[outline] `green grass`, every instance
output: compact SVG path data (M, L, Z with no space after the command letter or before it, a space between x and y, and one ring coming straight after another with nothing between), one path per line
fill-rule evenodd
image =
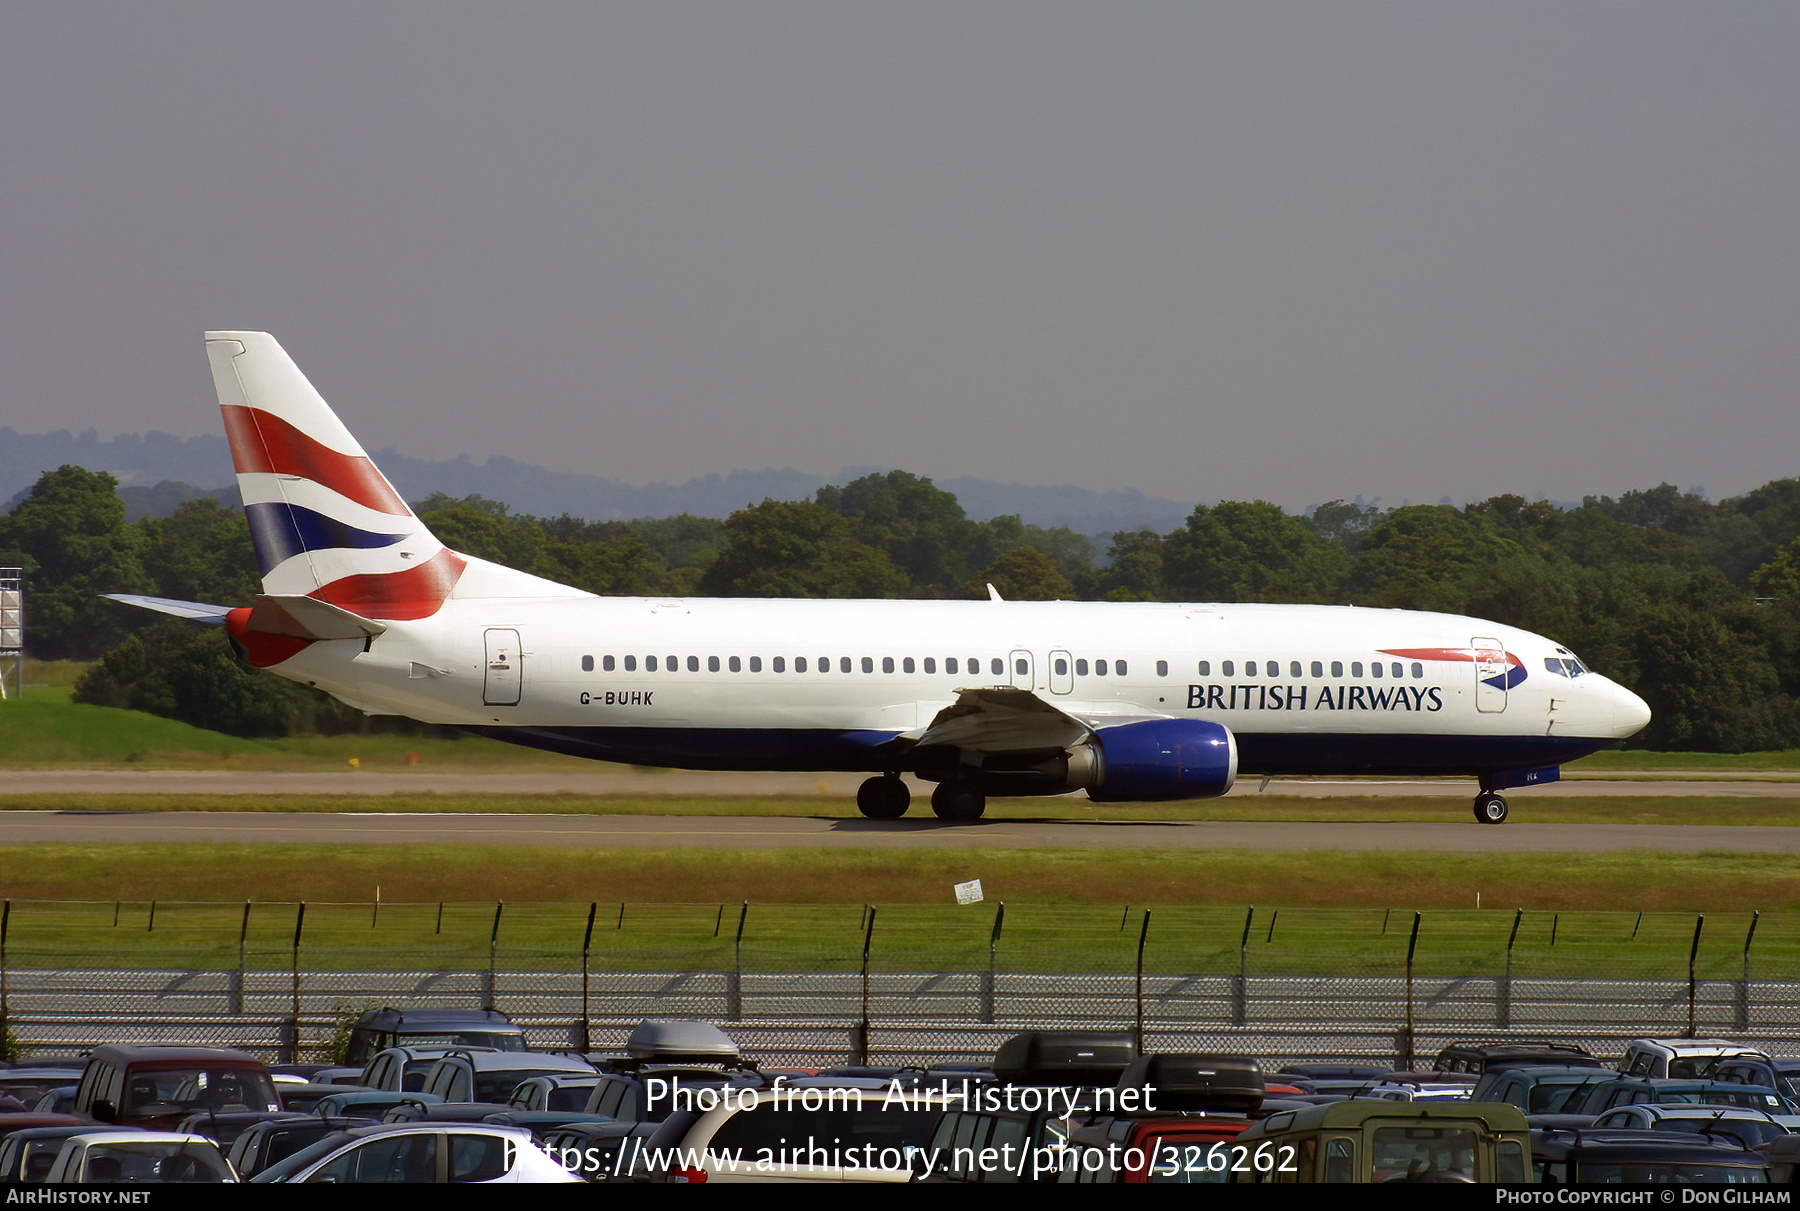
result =
M1637 912L1595 908L1327 907L1171 903L1158 899L1076 904L1055 895L1007 894L1003 919L996 902L955 906L942 883L927 901L877 901L872 909L861 903L714 900L648 903L628 899L386 901L282 903L231 901L13 901L7 951L10 966L230 968L281 969L292 966L298 926L301 964L312 969L482 968L491 960L501 969L573 969L586 941L591 968L622 970L857 970L866 937L875 971L961 970L1130 972L1143 934L1146 970L1235 973L1240 957L1251 974L1402 974L1416 916L1419 930L1413 969L1420 975L1498 975L1510 966L1515 978L1684 978L1697 924L1701 926L1696 971L1705 979L1739 978L1752 915L1743 910ZM1800 979L1800 908L1762 913L1751 952L1757 979Z
M1605 750L1564 766L1564 774L1597 774L1619 772L1665 772L1676 773L1706 771L1743 774L1800 773L1800 750L1788 750L1734 754L1682 752L1653 752L1638 750Z

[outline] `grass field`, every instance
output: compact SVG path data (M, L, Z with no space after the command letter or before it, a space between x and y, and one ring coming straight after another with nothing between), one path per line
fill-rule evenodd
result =
M310 969L473 969L568 969L579 965L584 942L596 969L855 970L866 936L876 970L969 970L993 964L1000 970L1130 971L1142 935L1147 970L1236 971L1240 946L1248 968L1258 974L1401 974L1415 921L1413 908L1316 908L1128 902L1080 905L1009 895L1003 918L995 902L956 907L944 894L931 902L799 903L762 900L646 903L632 900L335 902L276 903L159 901L12 902L7 953L10 966L172 967L205 970L290 967L299 930L299 962ZM1557 909L1514 909L1420 908L1415 968L1421 974L1492 974L1504 968L1510 943L1515 976L1681 979L1699 926L1698 974L1711 979L1740 977L1751 919L1748 912L1635 912ZM1752 952L1759 979L1800 978L1800 911L1762 914Z

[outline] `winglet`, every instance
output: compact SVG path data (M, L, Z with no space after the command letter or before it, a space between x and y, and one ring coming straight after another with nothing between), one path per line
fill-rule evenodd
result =
M990 601L995 602L1003 602L1004 599L992 584L990 582L986 585Z

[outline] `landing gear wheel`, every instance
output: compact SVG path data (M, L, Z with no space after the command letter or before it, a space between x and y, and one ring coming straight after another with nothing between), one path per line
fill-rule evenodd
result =
M1491 792L1484 792L1475 798L1473 810L1475 818L1479 823L1496 825L1504 823L1508 817L1509 807L1506 800L1501 795Z
M985 796L969 784L958 782L945 782L939 784L932 794L932 810L939 819L955 822L973 821L982 817L985 810Z
M905 815L910 805L911 794L909 788L896 776L889 775L870 778L860 785L857 794L857 804L862 814L873 819L897 819Z

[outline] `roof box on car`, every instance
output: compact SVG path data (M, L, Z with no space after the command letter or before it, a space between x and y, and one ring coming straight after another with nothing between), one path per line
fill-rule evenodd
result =
M626 1043L626 1053L636 1060L650 1062L682 1062L735 1063L740 1059L737 1044L722 1031L708 1023L693 1021L645 1021L633 1030Z
M1122 1032L1064 1031L1042 1031L1019 1034L1007 1039L997 1050L992 1070L1003 1082L1032 1085L1113 1086L1137 1055L1131 1034Z
M1145 1088L1152 1091L1147 1103L1157 1111L1206 1110L1250 1115L1260 1108L1265 1092L1265 1080L1256 1059L1247 1056L1204 1053L1168 1053L1138 1056L1117 1082L1120 1089Z

